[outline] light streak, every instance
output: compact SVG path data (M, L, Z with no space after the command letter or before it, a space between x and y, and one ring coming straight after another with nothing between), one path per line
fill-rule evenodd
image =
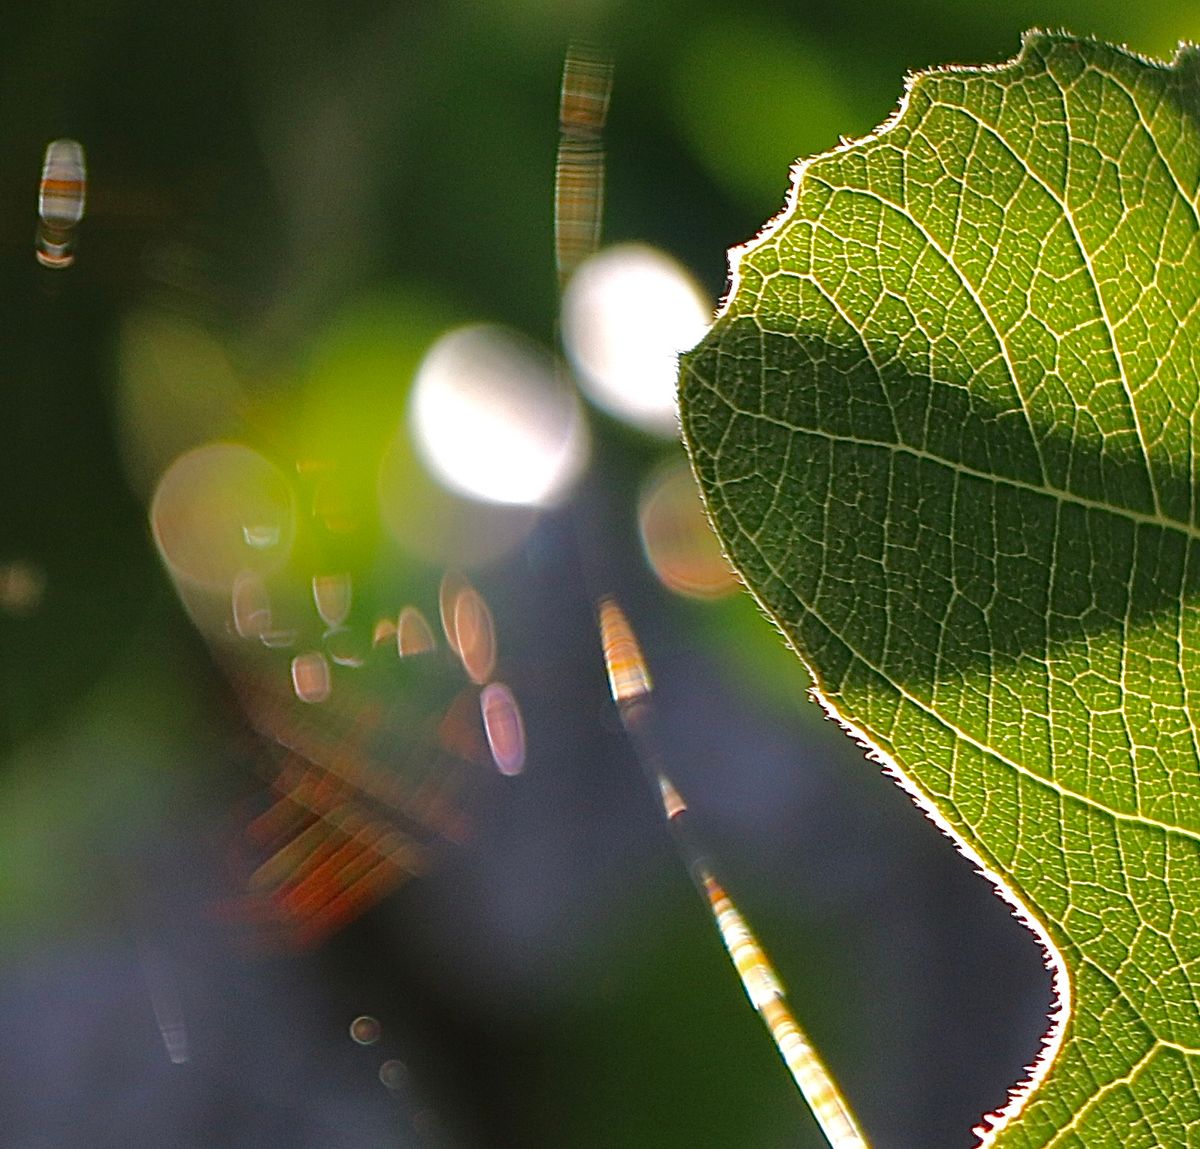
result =
M605 157L602 138L612 86L613 62L593 49L573 45L568 51L564 64L560 104L560 137L555 173L555 230L556 262L560 287L564 285L578 266L598 249L600 237L605 173Z
M868 1144L852 1112L833 1079L788 1007L782 986L766 955L733 902L708 869L700 866L697 876L727 951L751 1003L767 1027L786 1065L832 1149L868 1149Z
M636 637L624 613L614 600L607 598L601 601L599 608L599 620L605 663L613 699L619 705L649 694L652 689L652 682Z
M276 789L283 792L276 802L247 826L247 837L272 853L247 878L248 892L266 907L273 922L286 930L293 946L313 945L349 922L405 879L426 869L424 846L369 810L366 791L315 766L295 759L277 775Z
M176 983L164 950L160 946L147 944L139 947L142 969L155 1018L170 1061L174 1064L184 1064L190 1060L190 1050L185 1022Z
M623 723L645 772L653 783L680 854L706 902L728 954L752 1006L761 1017L800 1092L832 1149L869 1149L869 1145L845 1099L788 1006L781 983L768 958L733 901L716 879L710 860L689 832L687 803L663 767L650 703L651 679L635 634L619 605L609 597L599 602L599 626L611 690Z
M371 667L393 643L403 657L437 649L432 629L418 608L406 605L395 618L381 617L364 633L349 625L324 632L324 650L308 649L291 660L291 692L285 692L281 675L256 672L233 661L227 667L232 684L253 729L286 751L282 761L271 755L260 767L275 793L269 805L248 821L244 832L249 854L232 857L247 895L229 905L230 915L258 928L251 940L265 947L305 947L320 943L407 880L426 872L436 838L461 844L468 836L471 823L458 796L470 769L494 762L502 774L519 773L525 757L523 721L510 690L500 683L465 686L434 726L421 704L380 692L381 680ZM441 603L464 666L490 667L495 658L494 628L489 609L464 577L451 573L443 581ZM271 603L260 575L246 574L235 579L233 631L245 638L266 637ZM325 625L349 615L352 579L345 574L312 579L313 601ZM410 756L398 752L394 734L400 729L419 731L420 750ZM336 666L357 668L331 689Z
M35 252L39 263L48 268L59 269L69 267L74 261L74 232L84 213L86 201L86 167L83 148L76 140L58 139L49 143L45 153L38 195L39 226L37 231Z

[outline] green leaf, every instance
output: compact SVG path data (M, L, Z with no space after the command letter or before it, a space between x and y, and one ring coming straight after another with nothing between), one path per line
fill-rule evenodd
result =
M1200 53L1188 47L1168 67L1094 41L1031 32L1016 60L999 68L939 70L913 79L898 115L871 138L799 165L786 212L736 256L731 296L709 336L682 364L682 426L709 510L730 558L813 673L821 700L852 732L861 736L1036 928L1054 965L1060 1008L1034 1088L986 1138L1006 1146L1185 1146L1200 1136L1200 737L1193 708L1200 696L1200 518L1196 437L1200 427Z

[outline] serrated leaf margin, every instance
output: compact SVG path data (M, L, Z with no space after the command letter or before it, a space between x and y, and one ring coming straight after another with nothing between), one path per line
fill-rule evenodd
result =
M1052 999L1038 1055L1026 1069L1026 1075L1011 1086L1005 1106L984 1115L973 1131L980 1139L976 1149L990 1149L1004 1128L1017 1118L1053 1065L1063 1045L1073 1002L1071 976L1063 955L1030 907L947 821L931 799L895 759L873 743L868 733L843 716L821 689L819 674L789 639L781 623L734 564L722 542L724 556L763 613L805 667L813 681L809 693L831 719L864 750L866 759L880 765L883 773L903 789L918 808L993 887L1019 922L1035 937L1052 978ZM950 74L961 76L995 76L1020 69L1032 47L1045 40L1066 39L1105 46L1150 67L1177 69L1200 56L1200 46L1181 40L1171 61L1167 62L1094 37L1034 28L1022 34L1020 48L1014 56L997 64L936 66L907 74L896 110L874 130L856 139L843 139L836 148L798 160L791 166L789 191L782 209L751 239L728 250L727 287L716 310L714 324L726 317L741 286L740 262L763 244L770 243L795 213L804 176L811 164L874 142L903 123L915 94L925 81ZM687 435L682 436L695 477L698 472ZM716 522L702 486L697 482L710 523ZM694 350L680 357L681 373Z

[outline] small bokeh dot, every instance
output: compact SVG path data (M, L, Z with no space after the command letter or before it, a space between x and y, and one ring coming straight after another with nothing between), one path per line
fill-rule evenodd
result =
M392 1091L398 1091L405 1087L408 1075L406 1067L402 1061L395 1059L389 1059L380 1066L379 1073L379 1078L382 1084Z
M355 1018L350 1025L350 1036L359 1045L367 1046L375 1044L380 1038L382 1028L378 1020L368 1015L363 1015Z

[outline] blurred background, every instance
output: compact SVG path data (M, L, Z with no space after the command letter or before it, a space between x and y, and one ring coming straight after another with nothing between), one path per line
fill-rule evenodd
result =
M992 5L926 0L897 5L522 0L503 4L340 2L163 4L48 0L7 9L0 57L0 684L0 1140L11 1147L817 1146L823 1143L739 986L669 837L609 698L594 615L598 595L615 594L638 631L651 667L666 759L727 884L773 957L795 1006L879 1149L963 1147L1038 1051L1050 990L1037 945L953 849L807 698L805 674L713 557L672 429L671 354L698 339L724 287L725 255L782 206L791 160L871 130L895 108L905 72L935 63L1003 61L1027 26L1062 26L1163 56L1200 29L1197 5L1070 0ZM579 37L603 44L615 59L602 250L560 297L555 273L553 190L563 52ZM38 174L47 142L77 138L88 155L87 207L68 268L35 261ZM495 637L494 667L454 658L438 623L448 569L476 588ZM395 632L407 605L427 620L438 649L398 658ZM350 840L352 864L301 879ZM479 704L484 683L503 704L485 730ZM305 807L274 839L263 823ZM426 641L410 610L408 641Z

